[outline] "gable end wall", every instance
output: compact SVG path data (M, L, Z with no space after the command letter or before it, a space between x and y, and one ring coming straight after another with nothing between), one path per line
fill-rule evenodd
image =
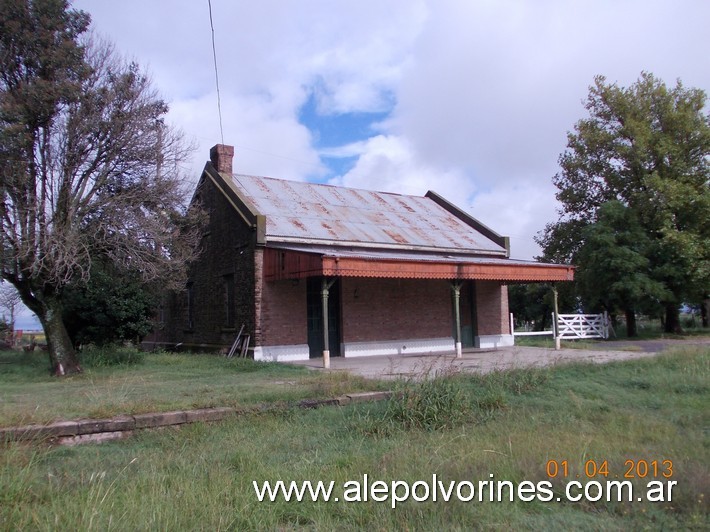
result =
M157 343L177 344L182 343L184 349L212 350L231 345L241 325L245 325L244 334L251 334L251 346L255 343L255 265L256 233L235 211L223 194L208 177L204 176L194 197L208 214L209 220L203 234L200 257L189 267L188 284L192 283L193 303L193 322L190 328L188 321L187 290L171 294L166 299L165 319L163 324L159 323L154 336ZM229 275L234 277L233 318L231 326L227 322L227 299L225 287Z

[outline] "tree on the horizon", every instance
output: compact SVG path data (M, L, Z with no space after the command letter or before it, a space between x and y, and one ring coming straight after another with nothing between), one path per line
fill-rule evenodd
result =
M21 297L15 288L9 283L2 282L0 285L0 309L2 309L2 317L10 329L14 330L16 324L16 320L21 304Z
M179 286L184 282L185 266L195 253L198 235L195 216L185 211L180 167L190 152L181 134L165 123L167 105L160 99L136 64L121 60L109 44L93 41L87 32L91 20L87 13L70 8L66 0L0 0L0 265L2 278L14 285L26 306L37 315L46 335L53 373L64 374L82 371L63 320L63 293L67 285L88 281L95 257L111 262L116 268L138 273L143 281L160 279L164 287Z
M570 261L589 271L607 269L606 278L598 277L596 291L613 290L626 312L653 297L665 313L666 332L680 332L679 307L684 302L700 302L710 286L710 138L710 116L705 108L706 94L701 89L687 88L679 81L671 88L648 72L643 74L629 89L608 83L599 75L590 89L585 105L590 117L578 121L568 136L567 150L558 158L561 170L553 179L562 206L558 221L547 225L537 240L542 247L544 260ZM612 209L638 224L633 231L641 231L645 242L641 249L637 240L619 235L613 223L596 227L605 208L609 223ZM587 240L591 235L597 239L596 252L592 254ZM612 264L623 257L635 264ZM600 243L605 240L616 249L605 249Z

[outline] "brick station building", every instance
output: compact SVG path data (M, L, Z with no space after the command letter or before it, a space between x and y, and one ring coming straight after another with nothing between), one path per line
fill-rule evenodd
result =
M492 347L513 345L508 312L507 284L522 282L552 282L573 280L573 267L509 259L509 241L432 191L421 197L232 174L233 146L216 145L211 151L193 197L210 215L201 245L201 256L191 267L185 292L166 297L155 332L145 342L149 344L178 345L194 349L217 349L231 346L239 330L250 335L250 352L256 360L288 361L327 356L365 356L369 355L452 352L468 347Z

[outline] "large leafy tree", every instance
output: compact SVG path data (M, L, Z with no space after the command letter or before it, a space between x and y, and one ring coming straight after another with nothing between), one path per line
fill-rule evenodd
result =
M38 317L46 333L53 370L57 375L81 371L63 320L63 291L68 284L89 280L93 259L100 256L116 267L136 272L146 281L161 278L166 286L180 284L186 262L192 257L197 237L195 218L184 211L179 166L189 152L181 135L163 122L168 107L151 88L149 81L135 64L122 62L108 44L93 42L86 34L90 21L88 14L70 9L66 0L0 0L0 263L2 278L15 285L24 302Z
M583 232L583 243L576 258L579 264L576 274L579 291L584 301L592 307L613 312L619 308L626 316L627 336L637 336L636 311L650 309L656 301L669 297L663 284L652 277L651 261L648 257L652 241L642 228L633 211L614 199L602 205L599 210L596 223L589 225Z
M662 285L662 290L654 291L665 311L667 332L679 331L678 307L682 301L700 301L710 284L710 119L705 107L706 95L702 90L684 87L679 80L671 89L650 73L644 73L629 89L607 83L604 77L597 77L585 102L589 117L579 121L568 135L567 149L559 158L561 170L553 179L562 208L558 222L548 225L538 239L546 259L573 261L583 267L596 254L580 253L585 243L586 227L598 223L601 207L615 201L629 210L648 242L642 251L626 247L628 251L642 255L643 263L638 265L649 279ZM628 283L625 293L634 299L640 290L633 287L635 267L626 272L618 271L620 283ZM625 245L622 238L616 245Z

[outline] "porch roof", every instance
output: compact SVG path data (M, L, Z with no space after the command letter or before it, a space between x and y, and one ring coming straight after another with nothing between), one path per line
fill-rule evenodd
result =
M574 267L569 265L549 264L511 259L460 254L447 254L318 246L272 245L264 249L264 278L268 281L287 279L297 279L315 276L336 277L366 277L412 279L472 279L508 282L544 282L571 281L574 277Z

